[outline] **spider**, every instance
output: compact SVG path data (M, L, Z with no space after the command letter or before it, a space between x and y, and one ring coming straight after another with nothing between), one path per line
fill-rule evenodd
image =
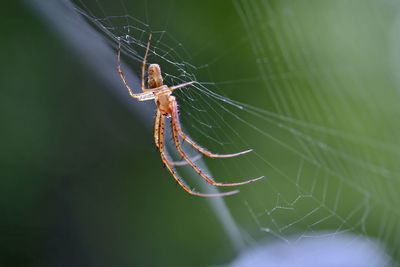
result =
M121 69L120 59L121 41L119 41L118 52L118 70L121 77L131 96L139 101L145 101L154 99L157 107L157 111L154 124L154 135L155 143L160 152L162 161L179 185L187 192L193 195L205 197L218 197L236 194L240 190L236 190L215 194L209 194L199 193L192 190L185 184L173 169L172 166L176 166L188 164L203 178L212 185L217 186L235 186L247 184L259 180L264 176L236 183L220 183L216 182L197 167L189 157L185 154L181 148L181 144L178 136L206 156L213 158L225 158L238 156L252 151L252 149L232 154L215 154L208 151L197 144L184 133L181 129L178 112L178 106L175 97L171 95L173 90L192 85L195 81L186 82L181 84L170 87L164 85L159 64L150 64L148 68L148 88L145 88L145 71L146 61L149 50L152 34L150 33L144 58L142 64L142 74L141 85L142 93L135 94L131 89L127 83ZM184 161L182 162L175 162L168 159L165 153L164 148L165 119L171 117L171 127L173 139L177 150Z

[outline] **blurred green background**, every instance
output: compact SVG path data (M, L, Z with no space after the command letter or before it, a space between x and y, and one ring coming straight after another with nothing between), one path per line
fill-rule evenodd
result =
M261 214L257 221L262 227L284 226L301 219L288 233L281 229L281 236L313 230L349 230L361 235L371 235L386 245L390 254L397 258L400 239L397 229L399 222L397 213L399 181L399 115L396 55L397 6L388 2L364 1L322 3L317 1L253 1L249 4L241 1L124 1L125 9L121 3L102 1L100 5L108 16L128 13L141 21L148 21L152 29L165 29L184 45L194 65L210 64L195 73L200 81L213 81L230 97L299 121L322 126L321 131L278 118L272 123L262 119L271 117L264 114L260 117L238 112L241 118L260 129L263 134L233 118L227 119L240 135L234 149L244 140L259 152L259 158L251 158L239 173L264 174L268 180L227 202L243 231L251 234L254 241L266 237L250 216L249 207L258 214L285 204L276 202L278 194L288 201L300 196L302 200L293 204L295 212L274 214L272 218ZM221 225L205 199L190 197L174 183L167 170L163 168L151 134L138 118L122 104L102 80L91 72L71 48L44 19L24 2L7 2L0 18L2 31L1 54L1 139L0 226L0 266L201 266L226 263L236 255ZM210 163L213 172L224 177L236 176L234 161L230 163ZM264 133L280 139L290 147L305 153L300 156L285 149ZM295 183L301 161L303 165L303 186ZM309 188L313 182L317 185L309 198L298 188ZM305 217L317 205L325 215ZM329 213L334 215L325 224L312 226ZM196 132L187 119L183 124L195 138ZM99 5L85 1L89 10L95 11ZM223 129L213 129L224 137L230 132ZM289 132L278 123L282 124L295 131ZM204 119L212 121L212 114ZM345 138L340 133L351 133ZM132 67L136 72L141 65ZM332 148L328 149L315 140Z

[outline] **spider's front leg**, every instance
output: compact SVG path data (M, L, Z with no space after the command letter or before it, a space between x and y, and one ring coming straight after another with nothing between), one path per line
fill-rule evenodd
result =
M177 105L175 98L172 96L170 96L170 108L172 112L171 117L171 126L175 145L179 153L197 173L209 183L215 186L237 186L247 184L261 179L265 177L263 176L236 183L220 183L216 182L201 171L186 155L181 148L181 144L180 144L178 136L180 129L179 125L179 121Z
M169 171L177 182L184 190L190 194L205 197L219 197L231 195L235 194L239 192L239 190L236 190L223 193L215 194L205 194L196 192L192 190L186 185L184 183L178 176L172 168L169 163L164 151L164 140L165 122L165 118L161 113L158 109L156 117L156 123L158 120L158 126L155 126L155 137L156 145L158 142L158 146L161 156L161 158L163 162ZM156 133L158 137L156 139Z
M226 158L233 157L245 154L250 152L254 150L251 149L247 150L241 152L229 154L216 154L208 151L202 147L197 144L184 133L181 129L178 112L178 106L177 106L175 98L174 98L170 105L172 106L170 108L174 118L175 116L174 123L176 131L182 139L191 145L197 150L203 154L209 157L214 158Z
M160 121L161 115L160 117L160 112L157 108L157 113L155 117L154 128L154 137L155 143L158 149L159 149L160 131L159 133L160 125ZM183 166L188 164L188 162L184 160L182 161L173 161L166 157L167 162L172 166ZM198 156L193 157L192 161L194 161L194 162L201 158L201 154L197 155Z

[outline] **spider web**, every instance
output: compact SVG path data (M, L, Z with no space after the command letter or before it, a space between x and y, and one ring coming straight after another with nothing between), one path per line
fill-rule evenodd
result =
M333 239L348 233L361 237L370 237L383 245L393 264L400 258L399 194L400 152L398 119L400 115L399 102L399 87L396 73L399 69L398 60L398 3L389 1L264 1L238 1L234 2L238 24L218 39L206 39L206 34L196 30L196 36L176 38L168 29L173 11L166 11L167 16L161 19L151 12L151 4L146 2L143 8L130 8L127 1L116 5L99 2L78 1L77 8L95 28L104 34L113 49L121 40L124 62L139 75L149 33L153 33L148 62L156 62L161 66L165 85L175 85L190 81L198 81L195 85L174 92L180 107L180 118L185 131L201 145L216 153L232 153L253 147L254 152L237 158L206 162L216 180L223 182L237 182L241 177L248 178L264 175L265 179L247 187L233 200L227 200L233 215L241 228L255 240L266 238L279 240L291 244L307 239L316 239L327 236ZM184 149L195 155L189 146L184 145ZM242 25L244 31L236 33Z

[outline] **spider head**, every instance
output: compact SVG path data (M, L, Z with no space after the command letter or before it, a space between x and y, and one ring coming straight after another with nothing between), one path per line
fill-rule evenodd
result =
M158 64L150 64L149 68L148 69L148 86L150 89L159 87L163 85L163 81L160 68Z

